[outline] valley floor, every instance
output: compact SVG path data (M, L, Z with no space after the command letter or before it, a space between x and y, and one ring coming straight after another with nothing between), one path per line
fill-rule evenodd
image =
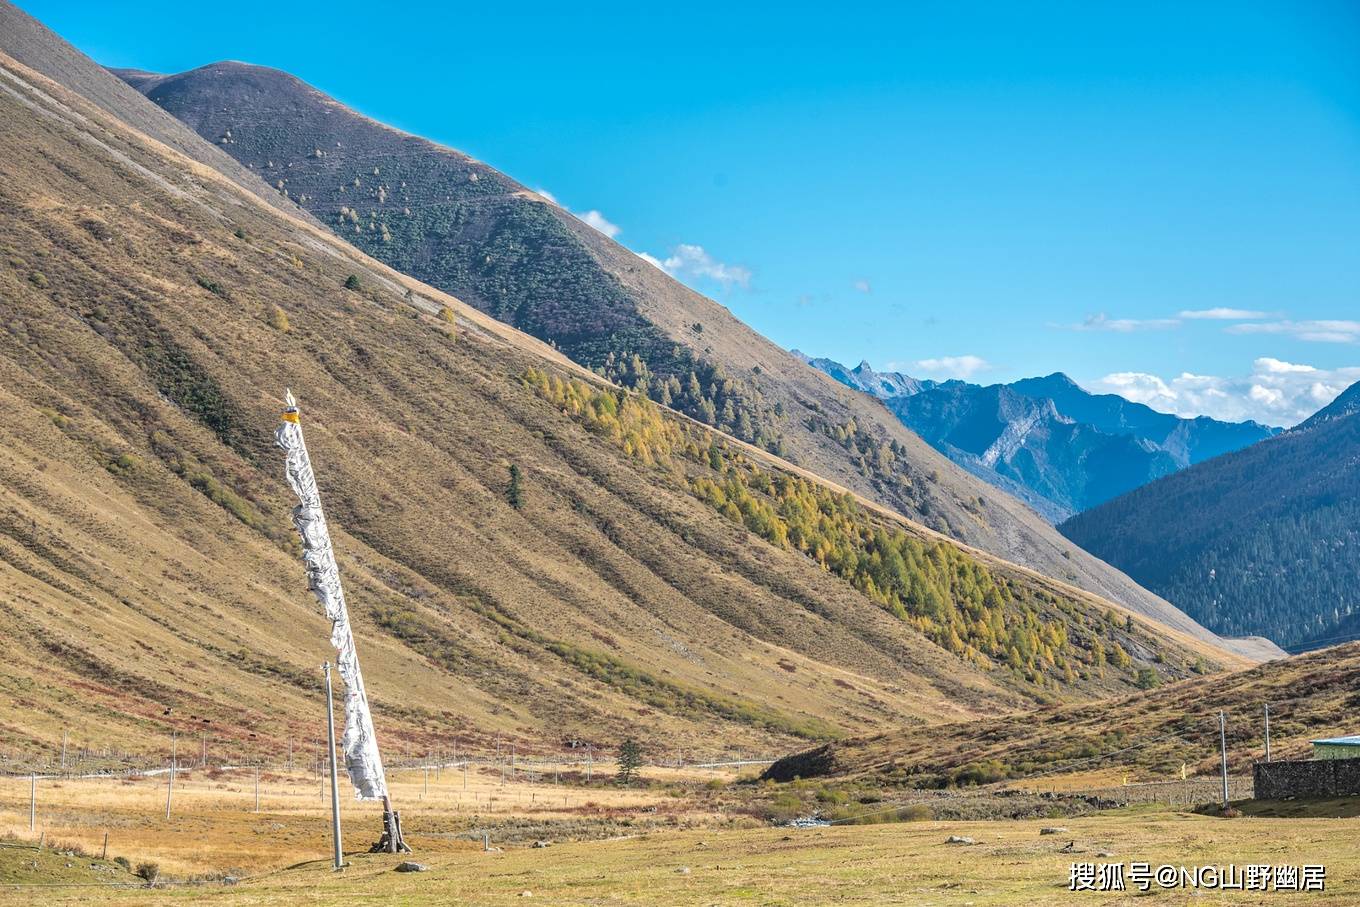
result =
M175 817L164 820L164 780L46 782L39 821L49 846L37 852L27 831L27 779L0 780L0 827L10 832L0 847L0 903L225 904L523 904L755 904L886 903L922 905L989 905L1138 902L1264 904L1360 904L1360 840L1354 835L1355 803L1247 807L1247 816L1225 820L1159 806L1132 807L1067 819L936 821L797 829L769 827L734 808L742 795L735 787L708 797L722 782L692 773L652 771L649 786L635 790L553 784L550 778L505 785L496 771L470 772L466 791L461 771L443 771L425 790L423 772L402 772L394 788L423 873L396 873L398 857L357 852L376 831L376 811L368 804L345 803L348 868L339 874L330 870L328 828L320 787L312 778L268 776L259 813L253 811L253 776L239 773L214 779L190 774L176 790ZM1132 861L1179 866L1326 865L1326 891L1305 893L1167 890L1141 894L1126 873ZM1128 890L1120 894L1068 890L1073 863L1123 863ZM126 854L131 865L156 861L170 883L152 890L112 860ZM471 830L491 829L493 849L484 853ZM105 830L111 834L107 861L98 858ZM951 834L973 839L973 844L947 844ZM556 841L549 847L532 846L540 837ZM1049 825L1065 829L1055 834L1040 834Z

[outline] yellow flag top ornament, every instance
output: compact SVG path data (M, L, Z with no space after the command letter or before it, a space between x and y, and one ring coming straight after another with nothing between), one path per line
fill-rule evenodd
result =
M344 684L343 706L344 724L341 746L348 776L359 800L383 800L386 808L390 810L386 780L356 650L338 569L314 474L303 436L296 402L290 390L286 394L286 406L275 434L276 445L285 452L286 478L301 503L293 509L292 518L301 538L309 588L315 594L332 626L331 642L337 653L337 666Z

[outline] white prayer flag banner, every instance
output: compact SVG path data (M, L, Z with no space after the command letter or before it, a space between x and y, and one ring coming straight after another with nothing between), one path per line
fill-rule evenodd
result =
M301 536L309 588L313 591L332 623L331 642L337 652L338 669L344 684L344 727L342 741L346 770L360 800L383 799L387 794L386 781L359 664L338 569L314 474L304 440L295 399L289 390L286 396L287 407L275 435L277 445L286 453L286 479L301 502L293 511L293 521Z

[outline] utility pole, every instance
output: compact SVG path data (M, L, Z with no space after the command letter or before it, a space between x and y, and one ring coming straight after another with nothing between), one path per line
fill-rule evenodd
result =
M338 771L335 755L335 730L333 710L333 699L330 664L328 660L323 666L326 686L327 725L329 752L331 795L334 869L338 871L343 868L343 864L338 783Z
M171 808L173 789L176 771L177 753L177 732L172 731L172 754L168 778L166 808L165 816L168 821L171 817Z
M1222 790L1223 809L1227 809L1229 805L1229 792L1228 765L1226 749L1226 719L1224 711L1220 711L1219 716L1220 732L1221 754Z
M206 730L203 730L201 736L201 766L206 768L207 764L207 739Z
M1270 729L1270 709L1268 701L1264 706L1264 721L1265 743L1265 760L1267 763L1271 762Z
M61 767L63 774L66 772L67 766L68 734L68 730L64 728L63 731L62 747L61 752Z
M254 776L254 812L258 813L260 811L259 790L259 767L257 763L255 767Z
M30 782L30 832L36 831L36 773L31 773Z

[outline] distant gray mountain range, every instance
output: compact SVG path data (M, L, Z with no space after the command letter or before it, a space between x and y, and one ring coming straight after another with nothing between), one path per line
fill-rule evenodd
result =
M843 383L879 398L900 420L938 450L979 477L1021 498L1054 523L1188 466L1242 448L1279 433L1279 429L1253 422L1229 423L1203 417L1189 419L1163 413L1115 395L1090 394L1063 373L986 386L955 380L940 382L919 379L896 372L876 372L864 361L852 369L829 359L811 357L793 351L810 364Z

